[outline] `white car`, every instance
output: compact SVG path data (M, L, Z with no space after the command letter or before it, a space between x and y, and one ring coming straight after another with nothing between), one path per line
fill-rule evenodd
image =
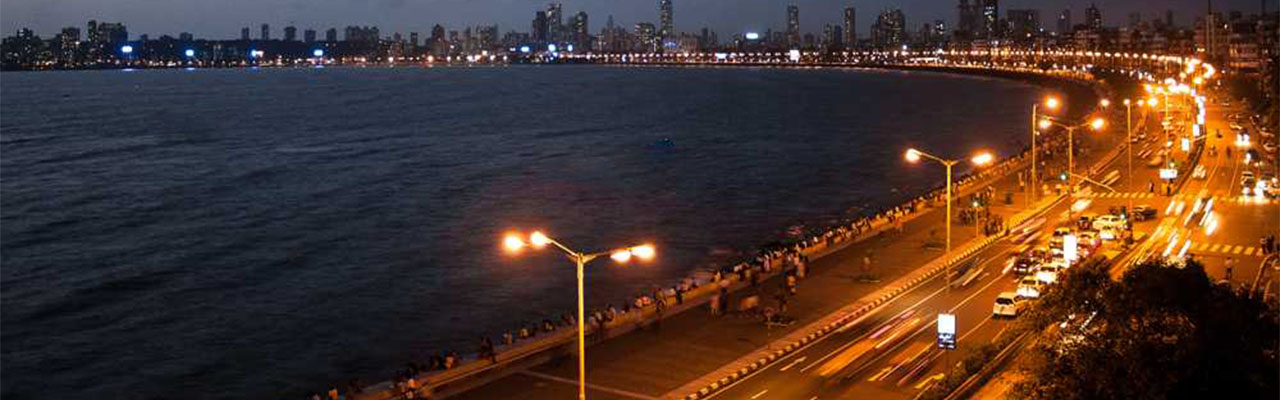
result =
M1039 298L1044 285L1040 280L1033 276L1027 276L1020 281L1016 291L1016 295L1023 298Z
M1192 177L1196 179L1207 179L1207 170L1204 165L1197 165L1192 174Z
M1108 214L1095 218L1092 222L1091 227L1095 230L1101 231L1105 228L1118 228L1122 229L1125 225L1124 219L1118 216Z
M1059 272L1064 269L1065 264L1055 261L1040 265L1034 276L1039 281L1045 284L1051 284L1056 282L1059 276Z
M1011 292L1001 292L995 300L993 308L993 317L1016 317L1021 306L1021 302L1017 293Z

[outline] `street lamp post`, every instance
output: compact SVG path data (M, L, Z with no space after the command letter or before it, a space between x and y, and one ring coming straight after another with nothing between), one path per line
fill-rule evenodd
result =
M1096 118L1090 121L1079 124L1069 124L1063 123L1060 119L1053 117L1046 116L1040 120L1040 127L1046 129L1052 126L1057 126L1066 129L1068 136L1068 189L1073 191L1072 179L1069 175L1074 174L1074 130L1087 126L1094 130L1101 130L1105 123L1102 118Z
M584 292L584 272L586 264L602 255L609 255L615 262L624 263L630 260L633 256L645 260L653 259L656 252L654 246L647 244L621 248L603 252L586 253L573 250L562 244L539 232L532 232L527 243L517 235L511 234L504 239L504 246L510 251L515 252L527 246L542 248L547 244L551 244L563 251L576 265L577 289L577 335L579 382L578 400L586 400L585 359L585 321Z
M945 254L950 254L951 250L952 186L952 167L961 162L960 160L947 160L912 148L907 150L905 154L905 158L908 162L915 163L919 161L922 157L937 161L945 166L946 174L946 205L945 228ZM983 152L972 157L971 161L974 165L979 166L985 165L994 161L994 157L991 153ZM945 284L948 291L950 287L950 268L948 264L945 273Z
M1030 183L1032 195L1029 199L1028 204L1028 208L1034 199L1038 188L1034 180L1037 178L1037 137L1039 133L1036 125L1038 120L1037 115L1039 103L1033 103L1032 107L1031 124L1031 151L1032 155L1031 162L1031 176ZM1047 97L1044 102L1046 107L1050 110L1055 110L1059 107L1060 103L1058 99L1054 97Z

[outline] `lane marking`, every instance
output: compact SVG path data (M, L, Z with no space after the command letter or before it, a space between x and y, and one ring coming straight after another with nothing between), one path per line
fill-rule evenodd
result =
M620 389L606 387L591 383L587 383L587 387L593 390L601 391L626 397L642 400L657 400L658 397L643 394ZM518 373L534 377L576 386L580 383L576 380L563 378L558 376L557 376L525 370Z
M778 371L783 372L784 372L807 359L807 357L800 357L789 364L783 367Z
M768 392L768 389L765 389L760 392L755 394L756 395L751 396L751 399L756 399Z

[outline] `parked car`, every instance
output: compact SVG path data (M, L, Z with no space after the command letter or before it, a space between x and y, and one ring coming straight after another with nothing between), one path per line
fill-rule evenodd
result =
M1016 317L1019 311L1022 302L1017 293L1013 292L1002 292L996 297L993 309L993 317Z

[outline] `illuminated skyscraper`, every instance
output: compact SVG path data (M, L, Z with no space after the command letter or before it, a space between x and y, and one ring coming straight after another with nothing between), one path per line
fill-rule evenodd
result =
M844 7L843 18L843 42L846 47L855 47L857 38L856 31L856 11L853 6Z
M673 45L675 40L676 35L673 24L673 7L672 0L659 0L660 36L664 47Z
M980 28L981 34L980 36L987 39L997 39L1001 37L1002 28L1000 24L998 0L982 0L981 11L981 24Z
M799 45L801 40L799 30L799 13L798 6L794 5L789 5L787 8L787 41L789 46L796 49Z

